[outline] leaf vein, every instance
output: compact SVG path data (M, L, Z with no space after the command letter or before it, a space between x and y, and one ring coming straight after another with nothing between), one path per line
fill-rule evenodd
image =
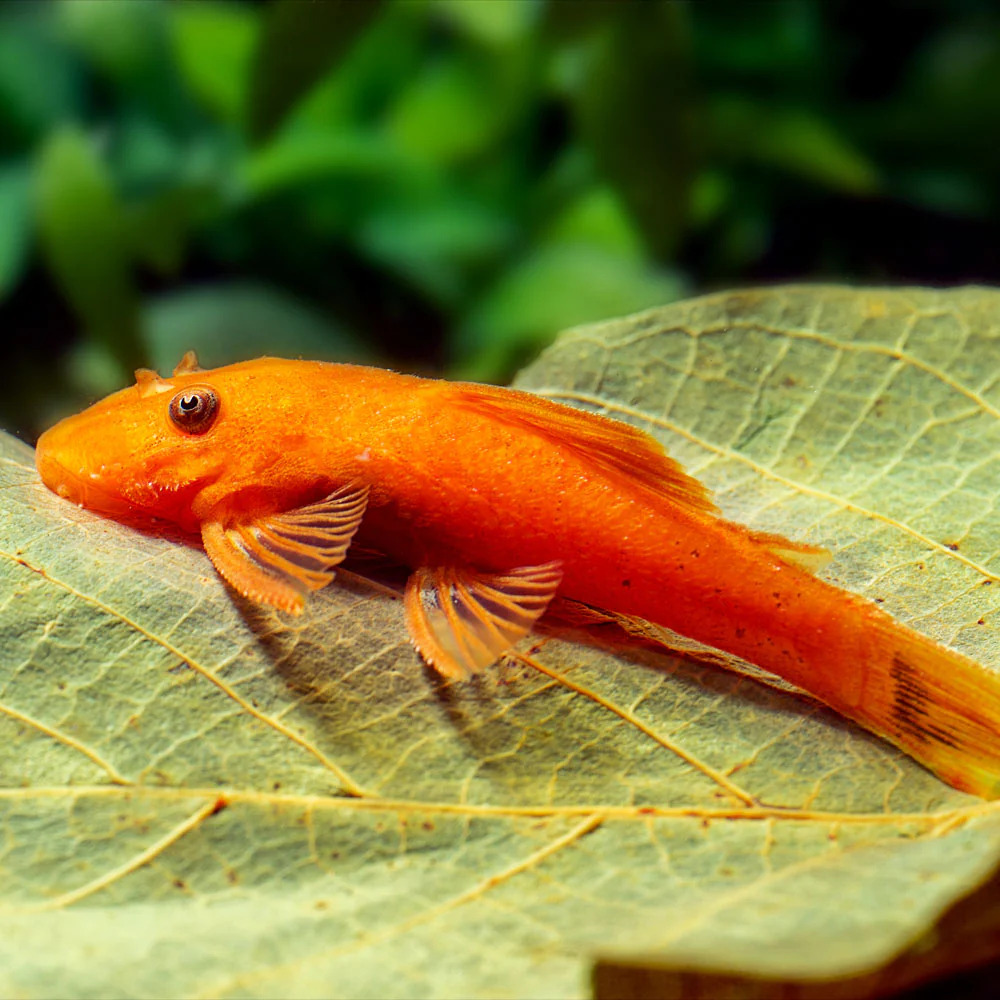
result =
M248 701L238 694L234 687L174 645L151 632L139 623L104 602L82 592L39 567L29 564L21 557L15 557L1 550L0 555L38 574L76 598L118 620L154 644L159 646L186 664L196 673L214 685L249 715L273 729L312 755L326 768L334 774L347 794L358 796L369 794L349 776L346 771L329 758L318 748L284 724L256 708Z

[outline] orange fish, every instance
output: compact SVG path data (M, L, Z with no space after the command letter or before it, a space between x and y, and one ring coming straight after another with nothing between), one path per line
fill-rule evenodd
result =
M990 797L1000 795L1000 678L980 665L902 626L867 600L836 588L812 575L825 552L721 519L702 485L683 471L651 437L628 425L511 389L424 379L371 368L265 358L202 372L190 351L168 380L140 369L136 383L43 433L36 452L43 482L63 497L111 517L162 517L199 533L218 572L241 595L297 614L309 592L328 584L352 543L379 551L412 568L405 595L405 617L411 639L422 656L446 677L464 677L488 667L525 636L556 594L619 616L658 624L763 667L887 738L957 788Z

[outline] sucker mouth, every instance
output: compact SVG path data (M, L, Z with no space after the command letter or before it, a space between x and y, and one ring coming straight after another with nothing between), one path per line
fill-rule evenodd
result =
M45 448L40 439L36 454L36 465L43 483L60 497L83 507L100 513L120 517L149 515L145 511L105 488L98 478L92 478L74 472L64 465Z

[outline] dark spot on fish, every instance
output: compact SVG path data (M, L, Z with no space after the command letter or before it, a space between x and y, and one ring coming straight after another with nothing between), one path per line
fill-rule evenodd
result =
M930 721L927 705L932 698L913 667L897 655L890 670L890 675L894 683L895 691L892 708L892 715L900 730L918 742L925 744L932 740L953 748L959 746L955 736L936 723Z
M745 629L741 628L735 629L735 634L737 638L743 638L745 635Z
M631 583L630 579L626 579L624 580L623 580L621 585L626 588L630 587Z

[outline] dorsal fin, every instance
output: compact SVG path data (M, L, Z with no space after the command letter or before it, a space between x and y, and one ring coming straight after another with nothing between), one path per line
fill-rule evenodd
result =
M573 449L605 471L625 476L632 482L685 509L703 514L718 514L706 488L665 453L659 442L635 427L603 416L556 403L535 395L517 390L474 384L453 385L450 400L454 404L503 422L521 427Z
M196 352L192 349L188 349L173 370L173 376L198 372L205 370L200 366Z
M174 388L174 384L160 377L156 371L144 368L135 369L136 386L139 396L145 398L160 393L170 391Z

